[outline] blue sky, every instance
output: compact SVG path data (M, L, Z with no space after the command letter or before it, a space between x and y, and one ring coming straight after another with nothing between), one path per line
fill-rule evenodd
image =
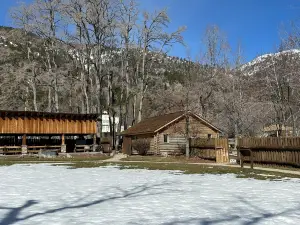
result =
M174 46L169 54L181 57L186 57L188 52L192 57L196 57L202 49L201 39L208 25L218 25L222 31L224 31L231 46L234 50L238 42L242 45L244 60L248 61L254 58L258 55L265 53L273 52L276 46L279 42L279 29L282 24L288 25L292 21L300 19L300 0L139 0L141 10L147 9L151 11L167 7L171 20L169 31L174 30L178 27L183 25L187 26L187 30L184 34L184 38L189 50L180 46ZM8 12L9 8L16 5L19 0L0 0L0 25L11 25ZM32 0L25 0L29 2Z

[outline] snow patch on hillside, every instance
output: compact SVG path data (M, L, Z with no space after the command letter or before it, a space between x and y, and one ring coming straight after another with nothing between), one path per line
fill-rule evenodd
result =
M256 58L253 60L245 64L241 67L241 70L247 71L247 75L252 75L259 71L261 69L270 66L270 62L266 62L270 59L274 58L278 58L284 55L294 55L294 57L300 57L300 50L298 49L290 49L292 50L288 50L275 53L265 54Z

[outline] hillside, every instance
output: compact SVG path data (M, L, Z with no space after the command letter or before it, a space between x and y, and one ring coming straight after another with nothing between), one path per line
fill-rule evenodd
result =
M300 50L298 49L290 49L292 50L287 50L275 53L266 54L259 56L251 61L244 64L241 68L244 74L250 76L258 73L267 69L271 69L272 65L283 66L283 64L289 63L291 65L299 64L297 62L299 61L300 57Z
M31 88L36 89L37 109L49 111L49 101L54 101L49 99L48 95L50 91L53 93L54 89L51 79L52 76L56 77L60 87L58 91L63 95L60 99L61 103L60 110L68 112L80 112L79 108L80 106L77 97L81 87L80 67L80 63L84 63L86 69L89 63L86 59L82 62L78 59L84 54L81 46L59 42L59 48L61 53L56 56L56 69L51 71L51 77L47 68L47 51L45 45L44 40L32 34L26 34L21 30L8 27L0 27L0 75L3 88L2 87L0 98L0 105L1 109L21 110L25 107L29 110L34 110L32 103L26 101L25 98L33 98ZM156 82L157 79L164 87L170 87L170 85L184 82L184 77L183 73L189 62L185 59L169 56L166 54L158 54L150 51L147 64L151 66L151 74L149 82ZM124 51L116 48L102 52L101 59L103 66L110 65L113 69L121 66L120 59ZM141 51L135 50L131 59L137 61L142 53ZM64 92L71 87L72 87L68 94ZM91 60L96 56L91 55ZM102 89L107 92L106 87ZM91 80L91 82L96 82L96 80ZM107 82L103 84L107 87ZM73 100L69 99L72 96ZM91 89L86 91L92 91Z
M153 52L149 52L146 64L147 72L147 79L143 78L141 72L141 66L142 50L134 49L130 52L128 72L128 84L122 67L122 57L124 57L124 50L119 48L107 48L100 57L102 70L97 72L94 64L97 52L90 54L89 59L85 54L85 47L58 41L54 50L45 47L45 40L34 35L26 35L19 29L0 27L0 79L2 86L0 93L0 109L21 110L58 111L63 112L97 112L109 108L118 114L121 112L127 115L129 124L134 123L139 110L138 105L141 98L141 93L146 89L144 97L143 112L144 117L180 110L182 110L188 102L190 108L229 132L233 132L234 122L239 124L241 132L253 132L267 124L274 123L273 115L279 113L276 108L279 103L273 99L278 93L275 84L279 77L282 84L293 81L289 87L296 91L289 93L289 101L295 101L297 95L296 88L298 83L296 75L299 67L300 50L283 51L278 53L263 55L241 66L238 73L233 69L227 72L221 68L213 68L179 58ZM285 108L279 107L285 117L291 118L289 114L289 103L283 98L280 104L284 104ZM236 96L236 86L242 90L241 98L237 103ZM130 108L125 107L125 93L128 93ZM186 99L187 93L190 98L187 103ZM101 93L101 97L97 95L97 91ZM269 106L276 104L274 109ZM49 61L51 54L53 54L53 58Z

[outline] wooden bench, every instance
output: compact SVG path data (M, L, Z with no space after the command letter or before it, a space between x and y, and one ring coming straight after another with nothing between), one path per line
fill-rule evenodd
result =
M60 151L61 147L60 145L56 145L54 146L27 146L27 150L28 148L27 152L30 153L39 153L40 150L44 150L56 152Z
M238 155L240 162L241 168L245 167L244 166L244 158L245 156L249 156L250 158L250 163L251 169L253 169L254 161L252 149L248 148L239 148L238 151ZM245 154L246 153L248 154Z
M87 150L87 152L91 151L91 149L90 145L75 145L74 152L86 152Z
M0 146L0 154L11 154L11 153L13 154L20 153L22 152L21 147L22 146Z

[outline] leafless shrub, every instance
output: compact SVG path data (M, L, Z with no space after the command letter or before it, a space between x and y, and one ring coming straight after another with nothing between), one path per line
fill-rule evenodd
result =
M132 145L133 149L137 150L140 155L146 155L147 153L150 149L150 140L148 139L137 139L132 141Z

